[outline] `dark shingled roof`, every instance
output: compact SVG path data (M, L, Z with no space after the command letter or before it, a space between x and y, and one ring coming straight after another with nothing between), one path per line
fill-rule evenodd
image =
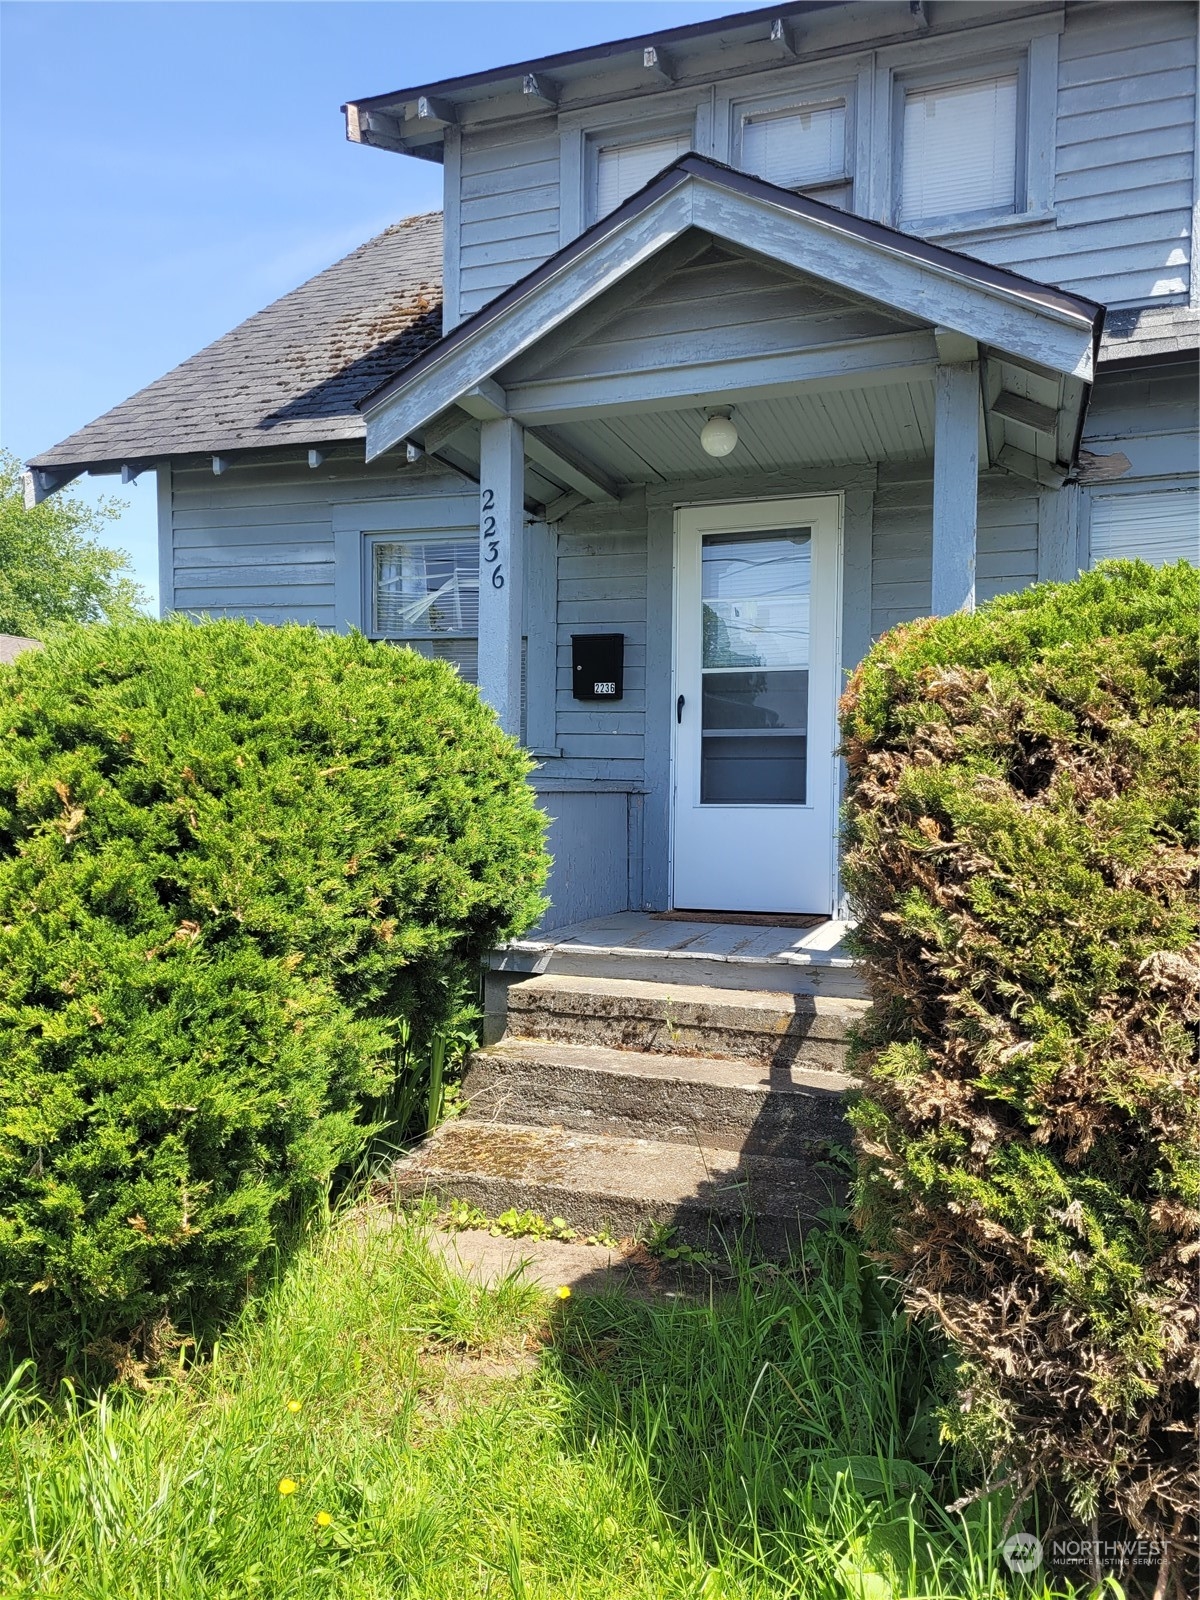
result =
M1200 315L1192 308L1174 305L1124 309L1110 312L1106 319L1100 354L1100 365L1107 365L1194 355L1200 342Z
M399 221L320 274L256 314L181 365L30 462L35 468L92 468L178 455L324 443L363 437L366 427L355 403L391 379L442 335L442 214L432 213Z

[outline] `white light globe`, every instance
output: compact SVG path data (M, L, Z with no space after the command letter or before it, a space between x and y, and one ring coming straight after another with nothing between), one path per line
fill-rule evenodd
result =
M700 443L706 453L714 457L723 457L732 452L738 441L738 430L732 419L726 416L714 415L707 420L700 433Z

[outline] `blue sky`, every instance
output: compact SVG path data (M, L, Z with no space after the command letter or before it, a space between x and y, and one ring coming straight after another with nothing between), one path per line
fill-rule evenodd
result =
M344 100L752 7L699 0L457 3L391 0L145 0L129 3L5 0L0 6L0 288L0 443L24 458L54 444L402 215L439 207L441 169L426 162L346 144L339 107ZM130 552L140 581L157 591L154 485L149 473L130 491L111 478L83 480L71 490L90 498L119 491L128 505L109 537Z

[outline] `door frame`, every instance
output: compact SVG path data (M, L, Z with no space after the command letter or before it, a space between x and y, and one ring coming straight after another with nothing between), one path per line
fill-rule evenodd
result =
M831 824L828 845L830 899L828 914L837 917L841 901L839 842L839 806L842 784L837 750L837 708L843 676L842 650L845 490L827 491L806 494L759 495L675 502L673 507L670 701L670 736L668 786L668 909L675 909L676 783L680 726L674 713L678 688L678 652L682 523L684 513L695 511L713 515L717 524L711 531L720 531L720 512L736 513L728 531L739 531L738 522L746 516L745 529L751 532L756 524L747 512L765 507L764 531L814 519L813 507L834 508L833 592L832 683L833 740L827 777Z

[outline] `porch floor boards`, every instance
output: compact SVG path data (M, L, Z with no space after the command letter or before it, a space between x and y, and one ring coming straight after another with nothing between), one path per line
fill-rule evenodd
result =
M803 930L781 925L753 926L715 921L665 922L652 913L622 912L525 936L506 945L505 952L551 953L570 950L601 955L630 954L684 960L703 959L752 964L777 963L800 965L820 964L853 967L854 962L844 945L853 924L833 919Z
M845 946L853 924L832 918L806 930L780 925L759 926L717 921L666 921L652 913L620 912L565 926L533 932L492 952L489 964L494 972L558 972L728 987L865 996L855 960Z

